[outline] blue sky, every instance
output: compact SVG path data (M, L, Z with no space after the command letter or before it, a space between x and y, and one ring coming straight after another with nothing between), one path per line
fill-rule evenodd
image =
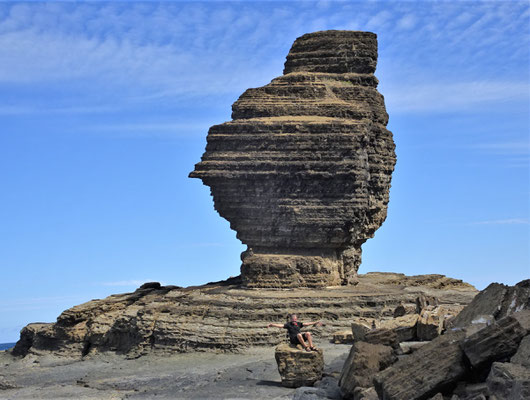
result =
M378 34L380 91L385 97L398 158L392 184L387 222L365 246L360 272L392 271L410 274L438 273L466 280L481 289L493 281L513 284L530 276L529 256L530 8L528 2L363 2L303 2L81 3L0 3L0 226L0 262L2 285L0 293L0 342L16 341L22 325L37 321L53 321L63 309L88 300L135 289L142 281L153 280L184 286L222 279L239 274L241 245L225 221L215 213L207 186L186 177L203 153L208 126L229 120L232 104L246 88L262 86L281 74L285 57L294 39L304 33L326 29L370 30Z

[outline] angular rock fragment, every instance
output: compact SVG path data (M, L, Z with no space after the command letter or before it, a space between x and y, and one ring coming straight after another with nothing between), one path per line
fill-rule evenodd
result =
M316 381L321 380L324 366L323 350L307 352L287 344L281 344L275 348L275 357L283 386L292 388L304 386L312 386Z
M375 388L380 398L387 400L415 400L426 399L435 395L439 392L444 392L449 389L465 375L466 369L464 355L459 343L465 336L464 332L450 332L438 337L409 356L398 361L390 367L375 375L374 380Z
M525 310L507 316L499 320L495 323L476 332L462 341L462 348L467 358L473 367L477 369L481 369L495 361L504 360L508 360L511 356L515 354L523 337L525 336L530 328L530 310Z
M378 328L370 331L366 333L363 340L368 343L389 346L393 348L399 348L399 343L398 336L395 330L383 328Z
M351 326L353 339L356 340L364 341L364 340L366 333L373 329L372 327L375 327L375 320L368 321L363 319L364 320L357 319L356 321L352 322Z
M487 384L489 392L491 396L490 399L501 400L517 400L530 399L530 369L518 364L508 363L494 362L487 379Z
M419 340L423 340L430 341L442 333L447 327L447 322L455 317L463 308L463 306L455 306L442 305L438 306L426 306L420 313L417 325L417 330L416 335Z
M367 388L359 388L361 387L354 389L354 394L353 399L356 400L379 400L379 395L378 397L377 393L373 387Z
M406 342L401 342L399 345L400 353L403 354L410 354L427 344L428 343L430 343L426 341L410 341Z
M431 307L433 308L439 305L439 301L436 297L432 296L428 296L424 294L422 294L416 298L416 313L420 314L422 310L426 309L427 307Z
M396 333L396 338L398 342L410 341L416 339L417 325L419 318L418 314L408 314L400 317L382 321L380 327L381 328L392 330Z
M360 341L355 341L344 364L339 381L341 392L345 398L354 398L354 392L356 388L368 388L372 387L372 379L374 374L385 369L397 360L392 348L384 345L372 344Z
M489 396L489 391L486 383L484 382L477 383L459 382L456 387L453 391L453 395L457 395L459 399L466 400L486 400Z
M516 353L510 360L511 363L518 364L522 366L530 369L530 334L527 334L521 341L519 345L518 349Z
M353 335L351 331L338 331L333 333L332 336L332 342L336 344L349 344L353 343Z
M497 320L512 313L530 308L530 280L524 280L513 286L508 286L497 283L492 283L485 289L478 293L471 303L466 306L451 323L451 326L457 328L463 328L471 324L473 320L482 315L491 315Z
M392 134L386 128L388 120L383 97L377 91L378 82L374 75L377 59L377 39L374 33L350 31L324 31L304 35L295 41L287 57L284 74L263 87L247 89L233 105L232 121L211 127L208 133L206 151L190 177L201 179L211 190L215 208L223 218L227 219L239 238L249 249L242 254L241 274L243 283L248 287L316 287L357 283L356 275L361 261L361 246L381 225L386 217L391 177L396 159Z

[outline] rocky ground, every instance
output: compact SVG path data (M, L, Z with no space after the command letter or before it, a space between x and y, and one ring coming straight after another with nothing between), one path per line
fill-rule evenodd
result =
M331 398L340 398L337 380L351 345L337 344L322 341L318 344L324 349L325 364L324 378L319 384L320 388L308 388L290 389L282 386L274 357L274 347L254 347L242 353L232 354L197 353L177 354L164 357L148 355L133 360L114 354L108 354L82 360L51 356L38 357L29 355L22 359L13 357L7 352L0 352L0 386L11 386L11 389L0 390L0 399L81 399L86 400L137 399L287 399L307 397L307 392L324 391Z

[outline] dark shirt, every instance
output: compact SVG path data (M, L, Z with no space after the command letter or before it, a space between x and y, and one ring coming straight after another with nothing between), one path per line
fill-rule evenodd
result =
M284 323L284 328L288 330L288 334L291 339L295 339L300 332L301 334L300 330L303 326L303 323L298 321L291 321L285 324Z

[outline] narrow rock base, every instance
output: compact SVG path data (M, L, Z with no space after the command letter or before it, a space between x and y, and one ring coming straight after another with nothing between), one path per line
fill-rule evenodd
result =
M323 287L346 285L354 285L358 283L357 272L360 262L360 250L349 249L345 252L329 251L320 251L316 253L308 250L297 253L289 252L261 252L247 251L242 254L241 278L244 286L251 288L276 288ZM354 252L357 257L351 257Z
M283 386L293 388L304 386L312 386L316 381L321 380L324 366L323 350L308 352L287 344L281 344L275 348L275 357Z

